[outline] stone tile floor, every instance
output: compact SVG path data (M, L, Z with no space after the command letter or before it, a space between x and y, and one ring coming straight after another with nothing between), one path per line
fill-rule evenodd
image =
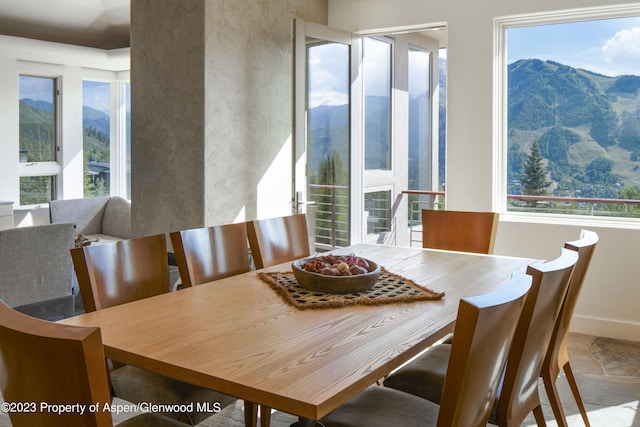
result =
M571 334L569 344L571 363L592 427L640 427L640 342L623 341L577 334ZM241 401L202 422L199 427L244 427L243 406ZM557 383L570 427L584 426L564 376L560 376ZM271 427L288 427L297 419L292 415L276 411L272 415ZM540 381L540 391L544 411L549 427L557 426ZM0 413L0 427L7 427L11 425L7 416ZM522 425L526 427L537 426L531 414ZM118 422L125 417L114 417Z

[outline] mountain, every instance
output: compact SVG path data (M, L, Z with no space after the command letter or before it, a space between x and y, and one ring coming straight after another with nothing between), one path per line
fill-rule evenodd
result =
M53 104L49 102L43 101L39 101L28 98L24 98L19 101L22 102L30 107L35 110L40 110L45 111L50 113L53 112Z
M108 140L110 133L110 120L108 115L101 111L85 106L83 106L83 128L93 128L99 133L103 134L106 138Z
M46 161L55 159L55 153L53 145L54 137L53 133L54 125L53 107L52 103L41 101L35 101L31 99L22 99L19 104L20 124L20 150L26 150L27 161ZM87 107L83 107L83 124L85 157L98 161L109 161L109 145L110 123L108 115L100 111Z
M557 62L528 59L514 62L508 66L508 89L509 93L508 116L508 163L509 193L520 194L519 184L522 173L522 166L533 140L538 140L552 183L550 189L553 195L581 197L617 197L621 188L638 184L638 171L640 167L640 77L631 75L611 77L564 65Z

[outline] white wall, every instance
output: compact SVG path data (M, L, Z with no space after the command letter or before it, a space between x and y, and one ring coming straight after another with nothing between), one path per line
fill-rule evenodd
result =
M19 168L18 156L19 150L19 74L61 78L62 84L62 154L61 158L62 172L60 198L72 198L83 197L82 158L83 135L82 126L82 79L89 79L111 81L121 76L120 70L129 70L129 54L128 49L109 51L32 40L0 35L0 130L0 200L14 201L14 209L19 207Z
M515 15L576 8L612 7L609 0L546 0L528 1L498 0L486 1L464 0L434 1L412 0L329 0L329 25L340 29L358 31L439 23L447 23L447 62L447 206L451 209L482 210L496 209L500 202L494 197L496 162L493 108L494 96L493 78L494 60L494 18ZM577 307L572 327L574 331L604 336L640 341L640 263L636 260L640 247L640 223L607 224L595 222L571 223L551 218L519 218L504 214L501 220L496 245L496 253L550 259L558 255L563 242L578 239L580 228L589 228L599 233L600 240ZM618 4L635 5L630 1L618 0Z

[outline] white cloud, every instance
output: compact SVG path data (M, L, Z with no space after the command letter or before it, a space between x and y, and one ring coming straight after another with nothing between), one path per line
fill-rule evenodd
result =
M314 108L320 106L329 106L346 105L348 102L348 94L338 91L334 91L327 90L323 91L314 92L310 93L309 104L309 108Z
M640 27L634 27L629 29L625 29L618 32L611 38L605 42L600 51L604 68L610 70L607 74L612 75L631 74L640 75Z

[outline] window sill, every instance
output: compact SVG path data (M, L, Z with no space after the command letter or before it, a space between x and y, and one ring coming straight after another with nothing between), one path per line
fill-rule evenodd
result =
M533 213L521 213L508 211L501 213L499 221L519 223L531 223L592 227L640 230L640 219L636 218L605 217L599 216L589 216L567 215L555 214Z

